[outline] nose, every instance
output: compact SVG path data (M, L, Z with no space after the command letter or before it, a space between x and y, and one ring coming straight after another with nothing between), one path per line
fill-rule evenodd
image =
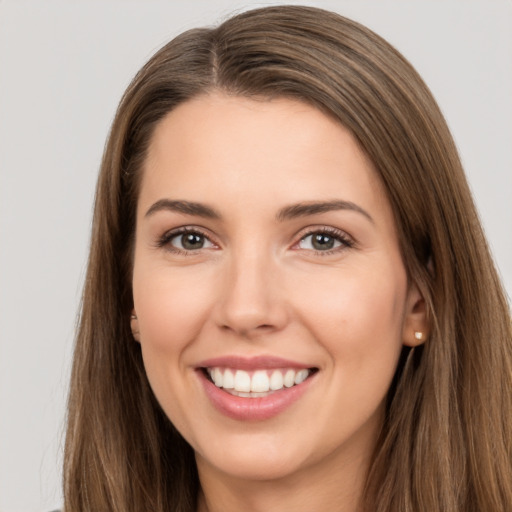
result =
M217 324L221 329L230 331L240 336L248 338L254 337L260 334L281 330L286 324L288 320L288 313L286 303L280 283L280 273L276 263L271 261L271 257L265 255L247 254L233 257L220 277L222 281L222 291L216 306L216 318Z

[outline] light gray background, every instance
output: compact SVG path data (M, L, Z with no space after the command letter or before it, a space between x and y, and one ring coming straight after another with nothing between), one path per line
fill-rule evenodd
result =
M75 321L86 260L94 185L104 143L119 97L136 71L159 46L186 28L214 23L236 10L270 4L224 0L178 2L146 1L0 1L0 511L7 512L43 511L61 505L60 468L66 392ZM404 1L355 0L302 2L335 10L364 23L385 37L411 60L434 92L454 133L485 227L509 294L512 290L512 4L511 0Z

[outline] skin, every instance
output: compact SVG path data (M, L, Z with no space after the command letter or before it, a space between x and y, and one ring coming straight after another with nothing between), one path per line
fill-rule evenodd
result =
M255 100L215 93L186 102L167 115L154 132L144 170L138 205L133 280L134 313L132 329L141 346L148 379L163 410L195 450L201 485L199 511L355 511L383 417L383 404L403 345L416 345L415 331L427 332L424 303L416 287L408 281L400 253L392 211L374 167L345 128L309 105L289 99ZM298 361L319 369L304 395L279 415L263 421L244 422L224 416L208 401L195 369L201 360L226 355L270 355ZM345 200L364 210L340 209L277 220L279 210L294 203ZM163 199L197 202L217 210L219 219L163 209L147 214L153 204ZM205 235L203 248L183 251L179 235L158 243L166 233L187 225ZM309 233L335 228L335 247L330 251L314 250ZM350 243L336 239L339 234Z

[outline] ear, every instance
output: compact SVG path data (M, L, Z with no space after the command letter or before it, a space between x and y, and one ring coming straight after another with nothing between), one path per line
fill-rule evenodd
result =
M411 283L407 294L405 315L403 324L402 339L403 345L411 347L415 347L424 343L428 338L430 334L430 329L425 301L416 284Z
M131 313L130 321L130 325L133 337L137 342L140 342L140 335L138 322L138 318L136 314L134 308Z

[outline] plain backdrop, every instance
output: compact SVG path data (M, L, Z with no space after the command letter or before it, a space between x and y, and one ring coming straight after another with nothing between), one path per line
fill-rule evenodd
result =
M270 4L224 0L182 1L46 1L0 0L0 512L47 511L61 505L60 475L66 395L76 318L86 260L94 185L106 136L121 94L138 68L165 42L187 28L214 24L235 11ZM361 0L301 2L334 10L362 22L389 40L415 65L435 94L454 134L500 271L510 297L512 284L512 2L504 0L401 1Z

